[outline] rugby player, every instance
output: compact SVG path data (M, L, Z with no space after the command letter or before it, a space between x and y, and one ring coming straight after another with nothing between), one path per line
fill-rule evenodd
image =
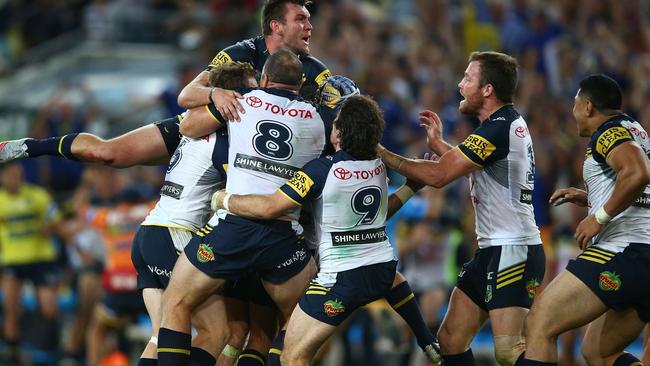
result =
M191 312L206 296L222 286L226 279L237 279L247 271L259 273L267 291L276 304L284 320L288 319L290 312L315 271L315 267L305 243L299 236L301 229L297 222L298 211L282 220L257 222L230 215L222 211L217 213L199 235L194 236L175 264L167 291L163 295L163 317L158 339L158 360L160 365L186 364L188 360L190 337L189 317ZM295 54L287 50L280 50L270 56L263 70L260 89L240 89L246 101L244 106L247 110L241 123L228 123L230 146L237 148L229 148L227 189L237 192L266 193L276 189L301 166L310 160L321 155L326 146L325 136L330 132L332 115L329 109L318 110L315 106L298 98L297 94L302 82L302 64ZM218 111L217 117L222 123L226 122Z
M573 115L577 123L579 136L590 138L583 167L583 175L586 191L576 188L559 189L550 197L550 203L556 205L570 202L588 208L588 216L576 227L575 238L583 252L574 260L548 285L536 301L526 319L526 351L517 361L517 365L557 365L556 339L560 333L589 323L582 345L582 352L589 365L625 366L642 364L634 355L622 351L636 339L650 318L650 248L650 144L647 133L639 123L621 111L622 93L617 83L607 76L600 74L586 77L579 84L579 89L574 99Z
M455 149L442 139L442 122L434 112L422 111L420 121L427 131L428 146L440 157L438 161L407 159L380 147L379 151L385 164L408 178L439 188L465 175L470 175L471 194L476 216L476 226L479 248L472 260L463 266L452 294L448 309L438 334L444 364L450 366L475 364L470 346L471 340L487 319L491 320L497 362L502 366L512 365L523 348L523 329L524 319L532 303L537 288L543 279L545 262L539 231L536 227L531 200L534 176L534 162L533 145L525 122L512 103L517 81L517 61L510 56L495 52L473 52L469 58L469 62L463 78L457 86L464 99L459 104L459 112L478 118L482 123Z
M392 290L407 282L396 270L396 260L385 232L385 221L411 196L404 192L413 188L402 189L388 198L385 165L377 158L375 147L381 138L384 125L382 112L373 100L364 96L354 96L347 99L334 123L330 139L336 150L335 155L311 161L272 195L233 195L220 191L213 196L213 208L228 208L229 212L254 219L272 219L299 208L305 202L316 200L314 208L318 244L319 272L293 312L287 330L285 350L282 354L282 365L308 365L320 347L342 322L357 308L385 296L395 308L412 301L410 287L405 297ZM434 336L430 335L430 343L423 347L429 356L439 363L439 356L433 344Z
M191 109L213 104L227 120L239 120L238 112L244 110L237 100L241 95L229 89L209 86L209 71L224 63L235 61L249 63L259 73L270 54L281 48L287 48L300 55L305 81L305 91L303 95L309 95L331 75L326 66L309 54L309 42L312 26L308 19L310 15L305 6L310 1L304 0L266 0L262 10L262 25L263 35L234 44L219 52L205 70L184 88L179 96L179 105ZM180 116L176 116L144 126L120 136L107 140L88 133L72 134L44 139L32 139L26 138L0 142L0 163L16 159L29 158L45 155L60 156L69 159L100 163L119 168L123 168L138 165L156 165L166 163L180 142L179 129ZM202 122L202 130L197 136L202 136L214 131L216 127L210 118L204 118Z

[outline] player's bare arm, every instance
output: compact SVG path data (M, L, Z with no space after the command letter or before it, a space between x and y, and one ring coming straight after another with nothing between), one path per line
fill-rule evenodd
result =
M581 248L585 248L593 237L599 233L607 221L619 214L630 206L640 195L648 184L650 184L650 168L648 160L640 146L631 140L620 145L613 150L607 158L607 162L617 174L616 181L612 195L603 206L604 211L607 216L604 221L603 218L596 218L597 214L589 216L582 220L576 229L575 238L579 243Z
M572 203L578 206L583 207L587 207L587 191L573 187L557 189L551 196L549 200L549 203L554 206L558 206L565 203Z
M271 195L231 195L222 190L215 193L212 199L212 209L215 210L223 208L236 215L257 219L272 219L280 217L284 213L289 210L301 206L289 198L279 190L275 193Z
M198 138L209 134L221 128L222 126L221 122L211 114L207 106L200 106L202 107L193 108L187 111L179 128L179 132L184 136L192 138Z
M428 110L424 110L419 113L419 121L421 127L425 128L427 135L427 143L429 148L435 153L440 156L453 148L453 146L444 141L442 137L443 131L443 124L441 119L435 112Z
M392 152L380 145L378 152L385 164L392 169L394 169L406 177L415 181L438 188L443 187L457 178L468 174L480 167L469 160L457 149L453 149L444 154L436 161L420 159L408 159Z
M209 71L202 71L196 78L183 88L178 98L178 104L183 107L189 109L206 105L213 102L221 114L228 120L240 120L239 113L245 113L244 109L239 103L238 99L242 98L240 93L233 91L209 86Z

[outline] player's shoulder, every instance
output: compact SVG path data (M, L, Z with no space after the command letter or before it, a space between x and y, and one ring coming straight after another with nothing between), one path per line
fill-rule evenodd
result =
M265 49L264 40L262 36L243 40L226 47L217 54L209 64L210 67L214 67L231 62L245 62L252 63L255 59L255 55L263 49Z
M484 123L481 125L489 126L489 128L509 128L512 123L520 119L522 117L512 104L508 104L503 106L489 116L486 122L491 122L489 123Z
M316 81L316 84L321 85L324 83L326 79L332 76L330 71L326 65L321 61L312 55L306 54L298 56L303 65L303 71L308 82Z
M590 142L590 146L593 152L595 152L594 156L597 160L601 157L606 159L613 148L626 141L634 140L629 128L632 122L634 125L638 125L632 118L624 114L620 114L608 120L599 127L593 134Z

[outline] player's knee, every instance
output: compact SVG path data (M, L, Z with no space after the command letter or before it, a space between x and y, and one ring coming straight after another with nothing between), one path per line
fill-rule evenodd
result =
M592 366L600 366L603 364L602 360L602 356L600 355L599 348L597 344L593 344L593 342L583 342L581 348L581 353L584 358L587 365Z
M525 351L525 339L521 336L496 336L494 339L494 348L496 361L501 366L512 366L515 362L521 353Z
M309 364L309 360L306 359L306 357L302 356L297 352L295 352L295 348L285 348L280 356L281 365L286 366L296 365Z
M456 354L464 352L468 345L465 343L468 343L459 336L458 332L454 332L446 323L443 323L439 330L437 335L438 337L440 348L442 353L446 355Z

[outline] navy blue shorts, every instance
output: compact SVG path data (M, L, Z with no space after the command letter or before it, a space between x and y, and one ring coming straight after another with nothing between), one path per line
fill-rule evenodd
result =
M180 120L179 116L175 116L170 118L155 122L154 123L159 129L170 157L171 157L176 149L180 143L181 135L179 131L180 126Z
M543 280L545 269L545 256L542 245L506 245L502 246L495 246L477 250L473 259L464 264L458 276L456 286L464 292L475 303L485 311L508 307L519 307L530 308L538 288Z
M605 305L617 312L631 307L637 310L640 319L644 322L650 322L650 267L650 245L644 244L631 244L620 253L608 251L598 247L589 247L574 260L570 261L566 269L577 277L591 289L593 293L601 299Z
M390 290L396 273L397 261L390 261L361 267L337 273L334 283L330 288L312 281L306 292L299 301L300 308L307 314L320 321L337 327L358 308L386 296Z
M290 222L278 220L251 220L227 214L224 219L220 219L215 227L207 225L200 230L199 234L194 236L185 249L185 253L190 261L195 267L211 277L234 280L238 279L247 274L256 273L264 280L274 283L282 283L299 273L309 262L311 256L303 239L298 237L292 227Z
M275 307L275 304L266 291L259 276L255 274L250 274L244 276L237 280L228 280L224 285L222 291L222 296L237 299L246 302L251 302L260 305L270 307Z
M17 278L22 281L31 281L35 287L52 287L57 285L61 275L61 270L60 265L56 262L40 262L36 263L15 265L6 265L2 267L2 271L3 275Z
M164 289L168 286L172 270L176 262L178 255L167 227L157 226L140 226L134 238L131 255L132 261L137 271L137 281L138 289L151 288L160 288Z
M101 304L109 317L116 318L128 316L135 318L138 314L146 312L146 308L141 293L137 291L133 291L129 292L108 292L104 294Z

